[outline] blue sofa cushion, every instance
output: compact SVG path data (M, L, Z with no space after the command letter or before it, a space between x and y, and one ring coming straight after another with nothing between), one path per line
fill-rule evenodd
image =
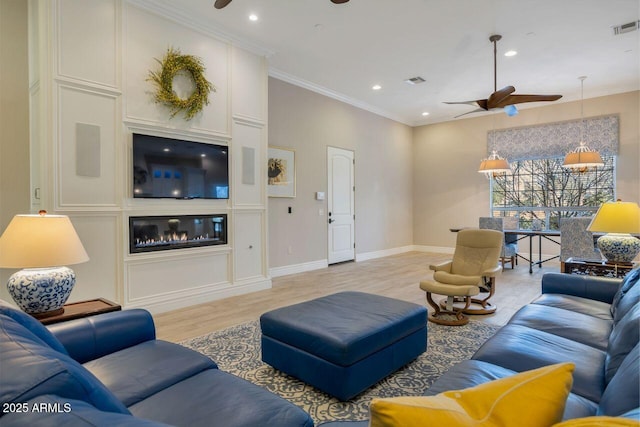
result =
M0 372L0 391L1 403L10 402L23 402L43 394L54 394L63 398L83 400L104 411L128 414L127 408L102 384L88 371L68 356L50 347L22 325L5 315L0 315L0 358L2 365Z
M194 427L236 427L265 426L312 427L314 422L306 412L276 395L243 379L216 369L210 369L202 372L155 394L129 408L135 416L159 421L174 425Z
M519 372L535 369L540 367L557 363L568 362L575 362L574 379L572 392L584 397L594 402L599 402L605 386L603 371L604 371L605 352L581 343L576 342L563 337L520 325L507 324L479 348L472 358L476 360L480 360L504 367Z
M590 300L604 302L609 306L620 287L622 280L617 278L611 278L595 276L577 275L562 273L549 272L544 274L542 278L542 294L559 294L576 296Z
M599 415L618 416L624 413L640 406L640 344L636 344L635 346L624 359L617 371L607 386L600 401L597 414Z
M632 308L640 303L640 285L636 285L629 288L618 301L617 306L615 310L612 308L614 324L619 322Z
M626 274L620 287L614 296L611 306L610 310L611 310L612 317L615 317L615 312L622 297L633 287L634 287L640 277L640 266L637 266L630 271Z
M434 382L424 394L428 396L432 396L446 391L453 390L463 389L476 386L491 381L513 375L517 372L503 367L479 360L465 360L450 368L446 373Z
M342 292L273 310L262 315L260 319L262 334L340 366L349 366L387 347L397 341L425 327L427 313L425 307L417 304L381 296L359 292ZM333 318L330 313L340 313Z
M608 384L629 352L636 346L640 340L640 304L636 304L614 327L609 338L609 345L607 349L607 354L605 362L605 381Z
M77 361L83 363L146 341L155 340L155 326L151 314L143 309L129 309L118 311L54 324L47 327L65 347L71 356Z
M131 415L101 411L86 402L70 399L64 399L54 395L41 395L24 403L30 408L30 412L22 413L13 412L2 416L2 427L49 427L53 426L76 427L101 427L106 426L129 427L169 427L168 425L153 421L136 418ZM49 410L45 412L33 410L44 407L39 405L45 405Z
M84 367L94 374L116 397L128 407L176 383L194 375L206 369L217 369L216 364L206 356L185 347L169 342L158 340L151 340L125 349L86 363Z
M539 304L530 304L523 307L509 320L509 324L516 324L526 326L570 339L599 349L604 351L607 349L609 337L612 327L612 321L603 319L589 315L571 311L551 306L547 306Z
M609 303L589 299L577 296L560 294L543 294L531 303L536 304L559 308L573 312L591 316L606 320L612 320L612 317Z
M16 322L32 332L36 336L46 345L59 352L66 355L68 354L65 348L53 335L45 326L33 317L24 312L13 307L4 301L0 299L0 314L10 317Z

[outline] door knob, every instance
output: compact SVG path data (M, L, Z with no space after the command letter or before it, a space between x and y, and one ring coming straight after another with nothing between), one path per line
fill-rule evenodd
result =
M334 222L334 220L330 218L328 220L329 225L330 224L333 222Z

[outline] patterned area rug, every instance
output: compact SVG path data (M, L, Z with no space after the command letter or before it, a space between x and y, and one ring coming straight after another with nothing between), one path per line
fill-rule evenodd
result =
M261 361L260 342L261 335L258 320L192 339L181 344L207 355L217 363L220 369L238 376L267 389L279 395L307 411L316 423L337 420L367 420L369 403L373 397L389 397L405 395L422 395L434 381L455 364L471 357L477 348L497 331L498 327L477 321L472 321L467 325L459 327L449 327L428 323L428 350L417 359L348 402L342 402L298 380L280 372Z

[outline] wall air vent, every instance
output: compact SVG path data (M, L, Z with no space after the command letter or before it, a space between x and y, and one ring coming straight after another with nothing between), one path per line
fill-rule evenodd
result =
M404 80L404 82L408 84L415 85L422 83L426 82L425 81L422 77L417 76Z
M639 20L631 22L614 27L613 26L614 34L614 35L618 35L638 30L640 26L640 20Z

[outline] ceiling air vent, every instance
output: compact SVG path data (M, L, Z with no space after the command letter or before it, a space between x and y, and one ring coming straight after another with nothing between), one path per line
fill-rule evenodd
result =
M415 85L422 83L426 82L425 81L422 77L416 76L418 77L414 77L404 80L404 82L408 84Z
M638 29L640 25L640 20L639 20L625 24L620 25L613 28L614 32L614 35L618 35L638 30Z

